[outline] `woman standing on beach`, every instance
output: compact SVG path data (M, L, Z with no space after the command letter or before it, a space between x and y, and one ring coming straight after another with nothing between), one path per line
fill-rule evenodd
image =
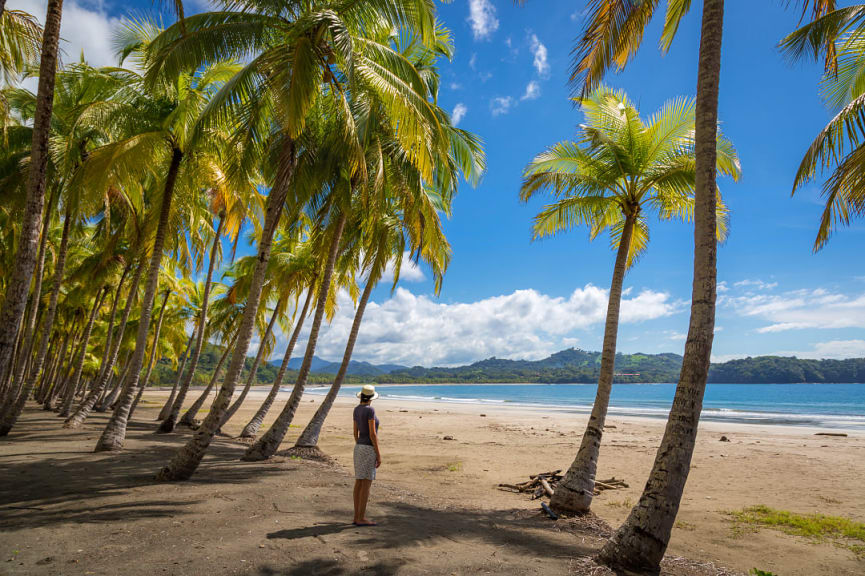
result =
M381 457L378 442L377 433L379 421L371 405L371 401L379 396L372 385L365 385L357 395L360 399L360 403L354 410L353 416L354 424L354 436L356 443L354 451L355 482L354 489L354 519L353 524L357 526L374 526L377 524L365 518L365 514L372 482L375 478L376 470L381 465Z

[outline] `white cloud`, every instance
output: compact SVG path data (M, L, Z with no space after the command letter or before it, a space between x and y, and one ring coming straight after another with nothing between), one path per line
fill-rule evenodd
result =
M120 23L120 19L108 16L101 5L93 6L86 6L76 2L66 2L63 7L60 48L62 52L61 61L66 64L78 61L82 52L89 64L96 66L117 65L117 58L111 45L112 32ZM40 23L44 23L47 6L46 0L8 0L7 9L22 10L34 15Z
M836 359L856 357L865 357L865 340L835 340L816 343L812 352L801 353L800 357L821 359L826 358L832 358Z
M538 359L578 343L575 332L603 326L607 304L607 291L591 285L576 289L569 297L554 297L529 289L467 303L445 303L425 295L417 295L400 286L390 298L380 303L372 302L368 305L355 349L354 358L377 363L391 362L409 365L458 365L489 357ZM644 290L634 297L622 299L621 324L637 323L671 315L683 309L683 304L666 293ZM331 324L322 328L316 355L329 360L340 358L353 320L354 308L349 296L343 292L338 297L339 309ZM281 335L274 356L283 354L286 338ZM299 342L296 354L301 355L306 342Z
M531 34L530 39L530 49L534 56L533 65L540 77L548 77L550 69L547 59L547 49L544 44L541 43L535 34Z
M469 61L469 67L473 70L475 70L477 62L477 53L473 53Z
M734 287L746 288L758 290L770 290L778 286L778 282L765 282L759 279L746 279L734 283Z
M865 326L865 294L851 295L828 291L824 289L803 289L774 294L747 291L741 296L723 296L719 298L719 304L734 311L741 316L761 319L769 323L757 329L758 333L770 333L800 329L822 329L855 328ZM750 283L742 286L752 286L756 284ZM773 284L764 285L772 288Z
M460 83L456 82L451 82L449 85L450 89L455 91L460 90L462 89L462 85Z
M496 10L489 0L469 0L469 20L475 40L488 39L494 31L498 29L499 22L496 16Z
M458 126L459 124L465 116L468 110L466 106L462 103L457 103L454 108L452 115L452 122L454 126Z
M403 254L399 278L400 282L421 282L426 279L424 273L416 263L412 260L410 252L406 251ZM381 280L382 284L389 284L393 282L394 276L394 261L388 263Z
M525 92L520 99L521 101L537 99L541 94L541 90L539 84L533 80L528 83L526 87Z
M505 97L496 97L491 100L490 105L491 112L494 117L504 114L507 114L514 105L514 99L509 96Z

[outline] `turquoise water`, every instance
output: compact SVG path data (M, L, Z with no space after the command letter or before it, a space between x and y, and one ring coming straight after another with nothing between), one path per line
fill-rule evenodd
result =
M761 424L808 426L831 428L865 429L865 384L709 384L706 391L702 419L707 420ZM587 384L461 384L457 385L381 385L376 387L382 398L453 403L521 405L587 414L594 399L596 386ZM616 416L640 416L666 418L675 392L675 384L620 384L613 387L609 413ZM359 387L346 385L339 395L355 395ZM310 388L308 394L326 394L326 388Z

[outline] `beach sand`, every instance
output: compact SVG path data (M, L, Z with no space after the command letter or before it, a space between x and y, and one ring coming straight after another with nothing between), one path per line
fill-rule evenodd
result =
M378 528L351 527L352 443L350 399L339 399L326 424L319 446L336 461L333 465L278 457L263 463L238 462L245 445L227 436L217 438L192 481L170 484L155 483L153 476L191 432L155 436L155 416L167 392L148 392L130 428L125 451L117 454L91 453L107 415L95 414L80 431L65 431L56 415L29 407L13 434L0 442L0 574L141 574L475 574L583 574L582 559L603 545L603 522L592 519L547 520L538 513L539 503L524 495L497 490L497 484L524 481L530 474L569 467L587 416L516 407L377 399L383 463L373 488L368 516L380 522ZM667 574L721 574L703 562L743 574L756 567L782 576L865 575L865 560L831 541L818 542L768 529L752 530L733 524L728 512L759 504L800 513L820 512L865 522L865 433L850 431L848 437L814 436L818 429L703 422L700 429L693 465L667 555L692 559L672 561L666 567ZM663 431L663 420L617 417L607 422L597 476L623 478L630 488L605 492L596 498L592 509L603 521L616 528L640 495ZM322 397L307 394L282 448L290 447ZM224 432L237 435L265 393L256 389ZM276 411L288 396L282 394Z

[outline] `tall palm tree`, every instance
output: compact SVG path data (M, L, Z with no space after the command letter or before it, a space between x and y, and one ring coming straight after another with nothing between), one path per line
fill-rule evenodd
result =
M646 123L641 119L638 111L624 93L600 86L587 97L577 99L587 121L581 125L578 142L561 142L536 157L526 168L520 199L527 201L540 191L550 189L558 199L535 216L533 237L540 238L580 226L588 226L592 240L608 229L617 253L611 283L596 398L576 458L551 499L551 506L558 510L575 513L586 513L591 505L600 446L613 380L620 306L625 274L647 247L649 239L648 215L653 211L662 219L690 220L694 212L695 165L694 160L694 101L682 98L669 102ZM717 146L717 170L738 180L740 172L739 162L731 143L719 135ZM719 198L716 208L718 220L717 238L722 241L726 232L726 209Z
M25 206L15 259L0 311L0 383L5 382L7 375L11 373L14 352L19 328L22 322L30 285L36 263L37 249L45 200L46 170L48 164L50 131L62 9L62 0L49 0L42 41L39 78L30 152L30 165L26 191Z
M434 7L425 3L385 0L337 5L327 2L311 2L289 6L253 0L231 3L232 10L202 14L185 19L182 30L179 25L168 29L154 48L154 73L197 68L206 61L232 56L249 63L223 90L213 106L214 115L235 119L250 159L265 157L268 150L272 186L258 249L258 259L239 332L239 337L220 390L207 417L191 440L158 475L161 480L187 479L194 473L220 424L244 364L259 303L273 239L289 189L295 178L295 163L309 115L319 97L325 94L346 103L349 93L364 86L382 93L393 112L393 124L402 138L415 145L413 156L430 173L432 166L423 143L436 128L422 104L402 82L394 82L401 70L397 67L395 76L381 73L394 63L384 47L368 45L363 35L369 30L415 28L428 38L434 31ZM349 156L347 164L356 170L359 158ZM345 221L334 228L341 233Z
M851 217L865 215L865 151L863 123L865 116L865 92L861 80L865 67L865 5L861 4L837 9L801 27L782 41L782 48L795 59L811 56L818 58L823 52L830 63L821 82L821 92L828 106L834 111L835 115L812 142L801 162L793 183L793 194L815 178L818 172L832 171L823 184L822 194L826 201L814 245L814 251L821 250L838 225L849 225Z
M667 425L649 480L639 501L625 522L601 552L600 557L606 563L640 571L657 571L667 546L689 471L709 368L714 330L717 266L717 187L716 183L717 125L724 5L724 0L703 0L695 114L695 192L694 215L695 229L694 274L689 329L680 377ZM641 44L645 28L652 19L658 1L622 2L615 0L594 0L580 40L574 52L575 56L570 83L580 95L587 95L597 86L611 65L621 69L635 56ZM659 47L665 52L670 48L683 18L690 8L691 1L669 0ZM834 0L803 0L798 3L818 17L834 8Z

